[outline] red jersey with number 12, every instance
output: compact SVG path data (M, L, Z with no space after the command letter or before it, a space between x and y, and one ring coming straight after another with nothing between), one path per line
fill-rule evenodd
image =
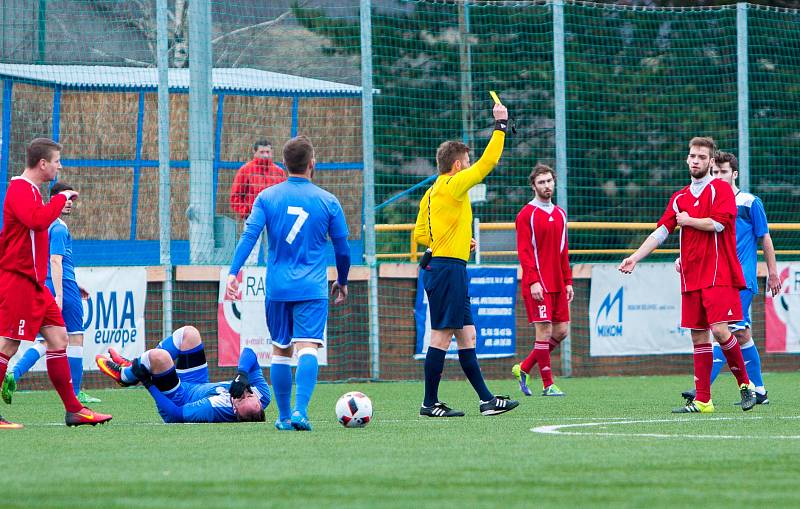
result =
M710 218L725 227L722 231L705 231L689 227L680 227L681 288L683 293L711 287L728 286L740 289L745 288L745 282L736 251L736 227L737 207L731 186L727 182L707 176L673 194L658 225L663 226L671 233L677 226L677 212L687 212L692 218Z
M34 183L22 177L16 177L11 179L5 198L3 212L3 227L0 233L0 270L17 273L43 286L47 273L49 254L48 229L50 225L60 215L67 198L61 194L54 196L47 205L44 205L40 191Z
M526 292L533 283L540 282L545 293L555 293L563 291L566 285L572 285L572 275L569 263L567 233L567 219L564 210L553 204L545 204L534 200L523 206L516 219L516 230L518 254L522 270L522 287Z

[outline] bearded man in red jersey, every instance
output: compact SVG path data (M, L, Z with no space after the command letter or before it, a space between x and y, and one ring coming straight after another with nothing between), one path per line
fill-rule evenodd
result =
M742 410L747 411L757 404L754 388L748 377L739 344L729 329L729 324L743 320L739 293L746 285L736 250L736 226L737 208L733 191L727 182L713 177L710 172L717 150L714 140L708 137L695 137L690 141L687 159L692 182L672 195L656 229L631 256L622 261L618 269L624 273L631 273L639 262L659 246L676 227L680 225L680 270L682 301L682 327L690 329L694 348L693 356L696 396L694 400L688 398L685 406L673 409L673 413L713 413L714 407L711 398L710 381L713 362L713 350L709 329L721 347L740 390Z

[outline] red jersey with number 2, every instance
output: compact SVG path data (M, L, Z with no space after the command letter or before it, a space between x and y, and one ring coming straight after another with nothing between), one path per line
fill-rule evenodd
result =
M672 195L658 226L664 226L670 234L677 226L677 213L686 211L692 218L710 218L724 227L722 231L706 231L688 227L680 227L681 288L683 293L711 287L728 286L741 289L746 287L741 267L736 254L736 227L737 207L731 186L726 182L709 176L691 185L685 187Z

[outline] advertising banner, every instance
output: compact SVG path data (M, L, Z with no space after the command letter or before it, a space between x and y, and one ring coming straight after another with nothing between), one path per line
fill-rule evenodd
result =
M800 262L780 262L777 267L781 285L781 291L774 297L767 291L765 299L765 322L766 348L767 352L774 352L778 353L787 352L795 353L800 352Z
M469 282L468 290L470 297L472 314L477 332L476 353L479 358L488 358L511 357L515 355L515 319L517 280L517 267L467 267L467 274ZM430 316L427 297L422 281L421 272L418 278L417 296L415 306L415 316L417 335L415 359L425 358L430 342ZM457 345L454 337L447 354L447 358L457 358Z
M691 331L680 327L681 315L681 298L679 276L671 263L637 264L633 273L626 275L619 272L616 264L597 264L593 266L589 310L590 332L590 356L615 356L692 353Z

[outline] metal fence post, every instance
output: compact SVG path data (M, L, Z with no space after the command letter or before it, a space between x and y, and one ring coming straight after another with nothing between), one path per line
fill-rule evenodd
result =
M553 11L553 42L554 76L555 149L556 157L555 165L557 185L556 194L559 206L568 214L567 161L566 103L565 56L564 21L564 0L554 0L552 5ZM568 334L561 344L561 355L563 376L572 376L571 350L571 338Z
M380 378L380 350L378 284L378 269L376 257L375 207L374 190L374 153L373 108L372 53L371 24L371 0L360 0L361 79L362 89L362 125L364 212L364 248L365 260L370 270L368 307L369 317L370 375L374 380Z
M748 65L748 7L746 3L737 3L737 69L738 139L739 151L738 155L739 169L739 188L745 192L750 192L750 173L749 168L750 156L749 133L749 98Z
M471 58L470 27L469 0L458 0L459 33L460 37L459 48L460 76L462 125L462 142L469 146L472 146L473 128Z
M168 35L167 0L157 0L156 8L157 36L158 90L158 146L159 168L159 229L160 263L165 272L165 278L162 288L162 335L166 336L172 333L173 296L171 254L170 165L169 114L169 95L168 74L169 70L168 49Z
M215 207L210 198L213 194L213 158L212 83L211 38L212 20L209 1L190 1L189 6L189 47L190 62L189 113L189 143L190 177L189 207L187 214L189 221L190 257L193 264L209 262L212 258L214 243L214 235L213 224Z

